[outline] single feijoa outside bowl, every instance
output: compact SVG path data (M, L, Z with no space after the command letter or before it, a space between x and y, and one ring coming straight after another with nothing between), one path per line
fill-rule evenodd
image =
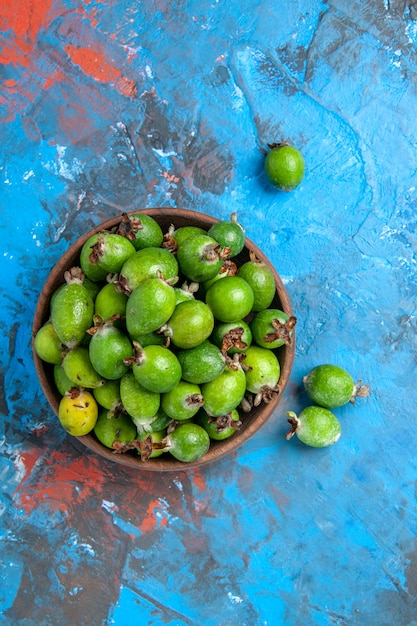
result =
M217 461L232 453L241 446L261 428L276 410L291 376L295 351L295 329L291 330L291 340L272 350L278 359L280 368L279 391L265 401L247 407L241 417L241 426L231 437L223 439L211 439L209 448L203 456L189 462L180 461L168 452L144 461L136 448L119 454L101 443L93 432L80 436L71 436L75 442L109 460L124 466L140 470L161 472L185 470ZM57 389L54 376L54 366L41 359L35 348L35 339L38 332L50 318L51 300L57 289L65 283L64 274L72 268L80 266L80 254L84 244L94 235L103 232L115 232L123 218L121 214L106 220L77 239L59 259L52 269L40 293L35 312L32 329L32 342L34 363L40 385L51 408L58 417L62 396ZM220 220L206 214L184 209L161 208L131 210L127 215L149 215L158 223L164 235L168 235L170 230L191 226L207 231ZM275 284L275 294L269 308L278 309L290 318L295 320L290 299L282 280L273 265L259 247L246 237L244 247L232 260L238 268L255 257L269 268L272 273ZM254 312L246 318L249 322L256 313Z

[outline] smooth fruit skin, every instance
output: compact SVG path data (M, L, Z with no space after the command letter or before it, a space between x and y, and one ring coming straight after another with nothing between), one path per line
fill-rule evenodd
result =
M280 365L277 357L272 351L252 344L245 352L246 357L243 362L245 366L251 368L245 372L246 380L247 390L253 393L258 394L264 387L275 388L279 381L280 375Z
M244 371L240 367L236 370L226 367L222 373L214 380L201 385L201 390L204 400L204 407L207 413L212 416L219 416L227 414L238 406L244 397L246 389L246 379Z
M333 444L340 438L342 430L340 422L332 412L322 407L314 406L308 406L298 416L293 412L288 412L289 422L292 427L291 431L286 435L288 440L295 434L301 442L308 446L317 448L326 447Z
M98 404L102 407L108 410L112 410L121 404L120 391L120 380L106 380L103 386L93 389L93 394Z
M99 290L94 302L95 314L100 316L104 321L108 320L112 317L118 315L121 317L125 316L128 297L127 295L121 292L116 289L114 283L108 283Z
M329 409L341 407L346 404L353 398L355 390L355 384L353 379L350 375L344 368L330 364L323 364L313 368L303 379L304 388L308 396L318 405Z
M175 387L179 382L181 378L181 366L176 356L172 351L165 347L157 345L149 345L141 350L140 362L132 364L132 370L137 381L144 387L150 391L156 393L166 393Z
M123 363L124 359L132 356L133 348L131 341L123 332L111 324L105 324L96 331L92 337L89 346L89 354L91 362L95 370L104 378L110 380L115 380L119 379L128 371L128 367Z
M136 428L131 419L128 415L121 413L113 414L113 411L101 410L94 428L94 433L99 441L108 448L114 448L113 443L117 442L123 445L128 444L136 438L137 432Z
M55 298L51 311L51 320L54 327L55 331L61 342L69 348L72 348L80 344L84 337L86 332L92 325L94 309L94 302L85 287L75 283L65 285L60 289Z
M197 300L189 300L178 304L168 322L168 327L167 331L173 344L181 349L190 349L200 344L209 337L214 327L214 319L212 311L204 302Z
M34 345L37 355L45 362L56 365L61 363L63 358L63 351L65 348L57 335L52 323L53 322L47 321L38 331L35 336Z
M103 385L105 381L103 376L98 373L93 366L89 355L89 351L86 347L78 346L68 352L64 358L62 363L66 376L72 381L75 386L78 386L92 389Z
M205 455L210 446L210 439L208 433L200 425L191 422L178 425L175 429L167 438L169 451L174 458L183 462L193 462Z
M267 265L261 261L255 259L246 262L237 270L237 275L244 279L250 286L254 294L254 300L252 308L253 311L260 311L269 307L273 301L276 291L275 279L273 274Z
M83 390L79 390L73 394L70 392L64 395L59 404L58 416L61 424L70 435L77 436L82 436L87 434L92 431L97 421L98 415L98 406L93 396L90 392Z
M164 412L174 420L186 420L191 418L198 412L203 403L203 399L200 389L198 385L181 380L173 389L161 395L161 407Z
M160 276L165 280L174 279L178 274L178 264L174 254L163 248L150 247L139 250L128 258L121 268L119 280L126 289L128 293L133 291L139 285L144 281L150 278L156 278Z
M130 215L130 219L139 218L141 223L141 228L136 233L135 238L131 241L136 250L152 247L156 247L157 248L161 246L163 241L163 233L161 228L157 221L151 216L141 213Z
M281 190L286 191L290 191L296 188L303 180L305 167L303 156L295 147L284 144L273 146L265 159L264 165L266 174L271 183Z
M150 333L159 329L162 325L166 323L173 313L176 306L176 298L174 288L158 278L149 278L143 282L134 289L129 297L126 307L126 327L129 335L135 339L142 335Z
M177 258L180 270L188 280L199 283L212 279L221 269L223 262L217 250L220 246L214 239L206 234L186 238L178 247Z
M200 384L213 380L223 372L226 360L218 347L212 344L209 340L205 340L199 345L189 349L181 350L177 353L177 357L181 365L182 371L182 378L186 381L191 383Z
M152 392L144 388L135 378L132 371L128 371L122 378L120 382L120 395L124 408L132 418L136 426L151 423L160 406L160 394Z
M211 226L207 234L214 239L224 248L230 248L230 252L227 258L232 258L241 252L244 247L245 241L245 237L243 229L237 222L232 220L228 221L224 220L225 221L220 221Z
M206 294L206 302L212 311L214 316L218 321L225 322L233 322L241 320L249 314L252 309L254 301L254 295L251 287L243 278L236 276L229 276L212 284Z

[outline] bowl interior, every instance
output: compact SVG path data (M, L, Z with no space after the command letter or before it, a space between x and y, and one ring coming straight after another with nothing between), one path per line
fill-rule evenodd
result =
M193 463L185 463L178 461L168 453L156 458L144 462L135 451L122 454L117 454L100 443L92 433L76 438L87 448L114 462L138 469L152 471L177 471L203 465L221 458L239 447L255 433L270 417L280 400L289 380L293 365L295 346L295 333L290 346L283 346L275 351L281 364L280 392L270 403L261 405L242 415L242 427L231 438L221 441L212 441L210 448L206 455ZM32 330L32 342L38 330L49 318L50 299L55 290L64 282L64 272L74 266L79 265L79 257L82 246L90 236L102 230L110 230L120 222L121 215L105 221L79 238L58 261L51 271L41 291L36 308ZM156 219L165 234L172 223L177 228L188 225L198 226L207 230L219 220L208 215L184 209L154 208L131 212L135 213L142 212ZM258 258L268 265L275 277L276 293L271 307L282 309L288 316L293 314L289 296L277 272L263 252L251 241L246 238L245 248L234 260L238 266L249 260L249 251L253 251ZM53 366L43 362L33 348L33 355L36 371L43 391L53 411L57 414L61 397L54 384Z

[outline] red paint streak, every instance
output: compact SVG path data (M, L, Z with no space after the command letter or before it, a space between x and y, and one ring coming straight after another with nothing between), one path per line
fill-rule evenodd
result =
M198 487L200 491L204 491L207 489L207 485L206 481L205 476L202 475L200 469L196 468L193 475L193 483Z
M0 5L0 29L4 32L12 32L15 37L9 36L11 41L3 47L0 57L0 61L5 64L12 63L16 63L17 65L28 66L30 62L30 54L34 47L38 33L51 19L50 13L53 6L55 14L58 8L57 3L52 0L15 0L12 2L2 2Z
M101 493L106 480L96 459L83 456L71 459L56 451L51 453L48 459L43 459L43 464L49 466L50 472L43 472L39 480L35 482L23 480L17 490L18 500L21 507L29 514L46 503L49 511L68 510L72 504L80 503L97 494ZM26 467L34 467L30 463L31 459L24 455L23 460Z
M123 95L133 97L137 95L137 87L136 82L123 76L121 71L115 66L108 62L105 54L87 47L80 47L69 44L63 48L69 56L73 64L79 66L84 73L100 83L105 84L114 84L119 92Z
M147 533L152 531L156 529L158 524L160 528L168 525L168 521L167 517L163 517L158 519L156 512L161 507L161 503L159 499L156 499L149 502L145 516L140 526L142 533Z

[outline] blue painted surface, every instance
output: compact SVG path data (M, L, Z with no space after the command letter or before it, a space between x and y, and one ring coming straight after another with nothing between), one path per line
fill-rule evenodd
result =
M3 64L1 144L1 313L0 520L0 623L9 625L124 624L230 626L417 625L416 466L416 158L416 72L417 10L412 2L305 0L299 2L251 1L135 2L131 0L23 0L1 11L0 57ZM263 429L233 455L214 465L160 477L124 470L78 448L59 426L39 388L30 354L31 324L38 295L52 265L82 232L125 208L180 206L227 218L235 210L249 237L268 255L287 285L298 320L297 352L291 383L276 412ZM294 440L286 442L286 410L300 410L307 402L300 389L301 378L313 365L336 362L372 387L371 397L337 411L343 425L342 439L330 449L311 450ZM308 168L302 185L289 195L277 192L264 180L262 147L285 138L301 148Z

